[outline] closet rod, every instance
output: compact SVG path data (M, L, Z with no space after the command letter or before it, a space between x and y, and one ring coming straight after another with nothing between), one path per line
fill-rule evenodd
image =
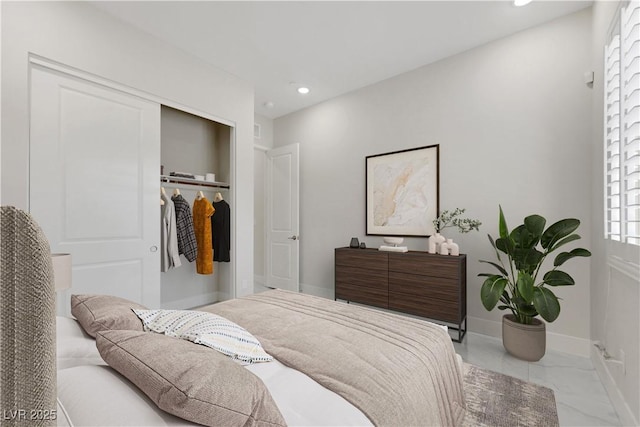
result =
M187 178L175 177L163 175L160 178L161 182L177 184L183 185L196 186L216 188L223 189L229 189L230 187L228 183L218 182L210 182L191 179Z

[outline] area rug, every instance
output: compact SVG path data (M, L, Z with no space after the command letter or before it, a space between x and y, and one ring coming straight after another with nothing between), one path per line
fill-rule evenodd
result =
M506 375L484 369L465 363L464 368L464 380L467 411L464 421L465 426L527 427L550 426L559 426L555 398L553 390Z

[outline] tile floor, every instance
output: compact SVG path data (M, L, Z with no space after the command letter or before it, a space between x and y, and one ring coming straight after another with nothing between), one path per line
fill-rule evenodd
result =
M507 353L500 339L474 333L468 333L462 343L454 343L455 350L467 362L491 370L499 372L551 388L555 394L560 426L619 426L620 422L616 413L590 359L550 350L544 356L539 362L528 362L517 359Z

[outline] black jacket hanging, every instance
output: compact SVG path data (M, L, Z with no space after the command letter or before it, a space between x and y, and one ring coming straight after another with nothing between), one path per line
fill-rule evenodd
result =
M230 262L230 206L224 199L217 202L212 202L216 212L211 218L212 228L213 258L214 261L225 262Z

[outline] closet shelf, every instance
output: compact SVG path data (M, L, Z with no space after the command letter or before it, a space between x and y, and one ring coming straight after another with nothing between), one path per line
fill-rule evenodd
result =
M181 177L178 177L166 175L161 175L160 178L161 182L190 185L207 187L229 189L230 187L229 183L199 180Z

